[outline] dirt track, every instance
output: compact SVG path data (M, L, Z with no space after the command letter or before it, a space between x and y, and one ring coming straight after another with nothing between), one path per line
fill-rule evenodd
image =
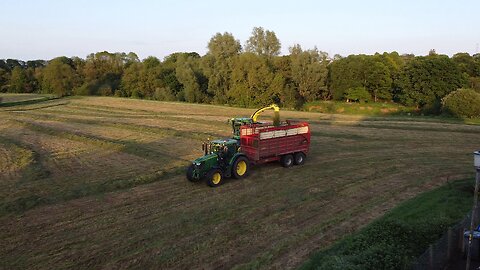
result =
M192 184L185 180L181 170L190 160L201 154L200 143L209 136L229 136L226 118L249 115L251 110L212 106L166 103L106 98L82 98L60 100L0 111L1 204L5 210L0 220L0 269L31 268L163 268L188 269L271 268L275 269L294 268L303 262L312 251L327 246L343 234L353 232L405 199L454 179L471 176L471 152L478 147L480 127L420 120L411 118L370 118L295 112L282 112L281 117L309 119L313 125L312 149L305 166L286 169L274 164L254 168L250 176L243 180L229 180L221 188L211 189L202 183Z

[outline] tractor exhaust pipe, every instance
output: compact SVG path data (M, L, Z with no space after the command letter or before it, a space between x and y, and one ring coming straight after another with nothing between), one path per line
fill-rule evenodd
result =
M203 142L202 145L202 151L204 151L204 155L207 155L208 153L208 147L209 149L208 144L207 142Z

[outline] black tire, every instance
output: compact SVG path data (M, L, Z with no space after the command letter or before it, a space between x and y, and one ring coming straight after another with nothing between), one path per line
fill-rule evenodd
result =
M191 182L198 182L199 180L200 179L195 179L193 176L194 166L192 163L187 169L186 174L186 178Z
M232 174L234 178L239 179L243 178L247 176L249 172L249 168L250 166L248 158L245 157L245 156L241 156L237 158L233 164L232 169Z
M286 168L290 167L294 165L294 159L292 155L291 154L287 154L287 155L282 156L280 160L282 166Z
M205 178L207 185L209 185L211 187L217 187L223 183L223 174L221 170L219 169L212 169L206 174Z
M294 154L294 164L297 165L303 165L305 162L306 155L302 152L298 152Z

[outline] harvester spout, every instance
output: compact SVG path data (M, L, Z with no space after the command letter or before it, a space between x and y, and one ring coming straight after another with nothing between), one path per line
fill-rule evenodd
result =
M257 119L260 114L266 110L271 109L275 110L274 111L273 125L275 126L279 126L280 124L280 119L279 112L280 108L275 104L272 104L272 105L259 109L252 114L250 118L252 119L254 123L257 122Z

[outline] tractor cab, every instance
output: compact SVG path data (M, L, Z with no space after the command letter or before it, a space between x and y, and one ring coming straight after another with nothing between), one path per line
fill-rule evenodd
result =
M209 149L210 153L213 153L218 155L219 156L230 157L234 155L237 151L237 149L239 145L239 141L235 139L217 139L219 140L214 140L210 142Z

